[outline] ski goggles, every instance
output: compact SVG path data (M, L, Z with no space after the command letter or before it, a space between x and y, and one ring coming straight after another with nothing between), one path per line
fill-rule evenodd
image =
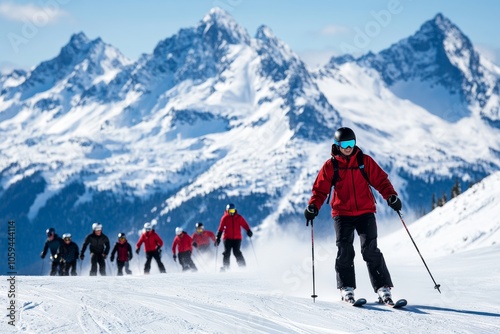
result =
M346 149L350 147L354 148L354 147L356 143L354 139L350 140L338 142L338 146L339 146L344 149Z
M124 241L127 239L123 237L121 237L117 239L120 241Z
M203 227L200 227L195 230L198 232L203 232L204 231Z
M67 237L62 240L66 241L71 241L71 238Z
M236 210L237 209L229 209L228 212L230 214L235 214Z

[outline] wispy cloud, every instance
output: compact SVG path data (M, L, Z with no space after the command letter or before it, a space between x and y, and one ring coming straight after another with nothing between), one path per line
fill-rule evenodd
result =
M63 17L69 14L60 8L54 7L42 7L31 4L18 4L10 2L4 2L0 4L0 17L13 21L25 22L27 20L41 23L46 24L55 22L62 17Z
M327 25L320 29L319 33L324 36L332 36L345 34L349 32L349 29L343 26L335 25L331 24L333 25Z
M481 55L483 57L498 65L500 64L500 49L496 49L490 46L485 45L481 44L476 44L475 47L476 49Z
M330 50L303 50L297 52L301 59L308 65L310 69L315 69L324 66L332 57L337 55L336 51Z

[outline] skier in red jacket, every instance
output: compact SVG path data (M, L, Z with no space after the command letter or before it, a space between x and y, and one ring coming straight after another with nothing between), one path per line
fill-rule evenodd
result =
M253 233L245 219L238 213L234 204L231 203L226 205L226 209L221 219L215 244L216 248L220 243L222 233L224 233L223 238L224 242L223 263L221 270L225 270L229 268L231 251L232 250L238 265L242 267L247 265L240 249L242 239L241 228L246 230L248 237L252 237Z
M342 300L353 302L356 285L355 279L354 260L355 253L353 245L355 229L360 238L362 256L367 265L372 287L382 301L386 303L392 303L391 294L392 280L383 256L377 245L377 228L375 216L376 208L374 195L371 191L370 185L378 191L387 202L390 207L396 211L401 210L402 204L387 175L371 157L363 154L356 144L356 138L354 133L350 128L342 127L335 132L332 148L332 158L326 161L319 172L312 188L312 196L304 213L307 221L312 221L317 215L322 205L328 197L333 181L334 189L331 200L332 214L336 236L336 244L338 248L335 266L337 281L337 287L341 292ZM363 167L358 162L358 157L362 153ZM335 172L334 159L338 168Z
M115 245L111 253L110 260L112 263L117 253L117 276L123 276L123 270L124 266L127 274L132 274L132 272L129 268L129 262L133 257L132 249L131 245L127 241L125 233L118 233L118 240Z
M152 228L151 223L144 223L144 231L137 243L136 248L136 254L139 254L141 245L144 243L144 246L146 254L146 262L144 268L144 274L149 274L150 271L152 258L154 258L158 266L161 273L166 273L166 270L161 260L161 248L163 245L163 241L159 236Z
M172 246L173 259L176 263L177 258L179 259L179 263L182 267L183 272L187 270L197 271L197 267L192 260L191 256L192 252L192 238L180 227L175 228L176 236L173 241Z
M211 249L210 248L216 240L215 234L211 231L204 229L203 223L199 222L195 224L196 230L193 234L191 239L193 240L192 244L194 248L197 248L200 253L210 253Z

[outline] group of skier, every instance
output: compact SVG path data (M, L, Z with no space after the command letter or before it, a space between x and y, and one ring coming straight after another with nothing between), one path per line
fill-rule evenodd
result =
M337 286L341 294L341 299L357 305L354 295L356 284L353 259L355 255L353 244L355 230L359 236L362 256L367 265L372 287L382 303L393 305L391 290L393 283L383 255L377 245L376 203L371 187L378 191L392 209L399 213L402 208L402 203L387 174L375 161L371 156L364 154L356 144L356 137L352 129L342 126L335 133L331 151L331 158L327 160L319 171L312 188L312 195L304 212L307 225L314 220L325 201L331 196L331 213L336 234L336 243L338 250L335 263ZM241 228L251 237L253 233L244 218L238 214L234 204L228 204L220 222L217 234L204 230L201 223L196 224L196 231L191 237L180 227L176 228L176 234L172 246L173 260L178 260L184 270L198 270L190 257L194 246L201 252L209 251L212 241L217 248L222 238L224 242L223 263L222 269L228 269L231 251L236 258L238 265L245 266L245 260L240 250L242 237ZM78 247L71 240L71 235L65 234L59 244L58 237L53 229L49 229L47 242L41 256L44 257L49 247L55 259L60 259L65 265L62 273L67 275L70 270L75 275L75 264L78 257ZM92 227L94 232L85 239L80 256L83 261L85 249L90 243L91 261L91 275L95 275L97 262L101 267L101 275L105 274L104 261L109 250L109 240L101 233L102 227L99 223ZM140 247L144 242L147 259L144 269L144 273L149 273L151 259L155 258L161 272L166 272L160 258L162 241L148 222L144 227L144 232L137 244L136 253L139 254ZM120 240L113 250L111 260L113 260L114 252L118 252L119 275L124 264L133 257L130 246L122 246L127 244L124 235L120 233ZM53 261L51 275L56 273L57 262Z
M198 271L192 259L193 247L201 255L213 254L213 247L217 250L222 238L224 244L223 259L223 266L221 270L229 269L231 250L234 255L239 266L246 266L245 260L240 250L242 237L240 228L244 229L250 238L253 234L249 225L243 217L238 213L234 204L230 203L226 207L220 222L217 235L213 232L205 229L203 223L199 222L195 225L196 230L191 236L180 227L175 228L175 236L171 246L173 259L181 265L183 271ZM88 246L90 253L90 276L96 276L98 271L101 276L106 276L106 260L110 250L110 242L108 237L102 232L103 228L101 223L93 223L92 232L86 236L82 245L81 251L76 243L72 241L71 233L64 233L61 239L52 227L46 230L47 238L41 256L43 260L50 250L51 268L50 275L59 275L64 276L77 275L76 269L77 259L83 261ZM139 255L142 244L147 258L144 267L144 274L149 274L153 258L157 263L160 273L167 273L161 258L161 254L164 243L162 239L156 232L153 225L149 222L144 224L142 233L136 245L135 253ZM132 246L128 241L125 233L119 233L118 238L111 252L109 260L113 262L116 257L117 269L117 275L122 276L124 268L126 274L133 274L129 267L129 262L133 257Z

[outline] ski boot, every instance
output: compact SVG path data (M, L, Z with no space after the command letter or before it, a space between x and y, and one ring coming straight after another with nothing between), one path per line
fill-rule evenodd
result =
M350 287L344 287L340 289L341 293L341 297L342 301L347 301L345 302L353 303L355 302L354 295L354 288Z
M394 306L394 303L392 299L392 295L390 289L391 288L386 286L379 288L377 291L378 297L379 295L378 302L382 304L386 304L392 306Z

